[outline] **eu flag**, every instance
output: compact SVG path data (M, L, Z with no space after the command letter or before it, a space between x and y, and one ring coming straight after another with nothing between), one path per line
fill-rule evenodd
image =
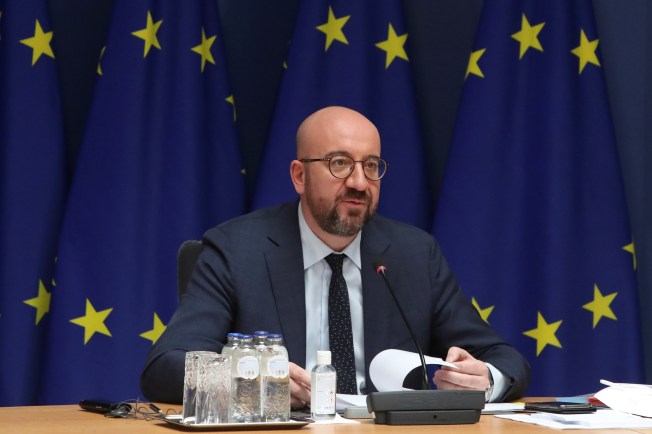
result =
M382 142L382 157L391 164L382 183L379 213L425 228L431 223L430 197L428 191L423 154L409 60L409 36L403 18L401 1L397 0L367 1L319 1L301 2L272 125L257 179L257 185L253 201L253 208L276 204L296 197L289 175L289 164L296 156L296 132L299 125L307 116L321 108L332 105L346 106L362 113L378 127Z
M48 18L46 1L40 0L26 0L18 2L0 2L0 349L0 406L35 404L41 371L44 339L49 322L49 310L53 283L52 278L66 185L65 164L60 101L53 44L54 35Z
M595 392L601 378L622 382L642 382L642 358L635 278L634 246L630 235L618 158L602 68L619 66L603 64L591 1L487 1L468 66L465 86L434 230L463 287L485 319L527 357L532 366L533 377L528 396L564 396Z
M243 212L244 186L239 150L236 142L234 100L226 81L225 59L215 0L174 2L119 0L114 3L108 39L98 65L98 76L93 102L72 185L59 244L56 274L57 288L52 294L52 319L43 396L44 403L71 403L87 397L121 400L139 397L139 377L148 349L158 339L176 306L176 253L183 240L200 238L207 228Z

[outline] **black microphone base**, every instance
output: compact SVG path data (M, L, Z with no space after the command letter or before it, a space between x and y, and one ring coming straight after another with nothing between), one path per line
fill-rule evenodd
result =
M373 392L367 396L367 405L369 412L374 413L374 423L392 425L458 424L470 424L478 422L484 405L485 395L483 391L424 390L409 390L411 391Z
M374 422L377 424L396 425L430 425L443 424L472 424L478 422L481 414L481 410L416 410L412 411L393 411L375 412Z

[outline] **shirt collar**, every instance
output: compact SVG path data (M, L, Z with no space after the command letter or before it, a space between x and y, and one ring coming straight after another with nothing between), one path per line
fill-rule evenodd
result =
M309 268L327 256L332 253L343 253L361 270L361 257L360 252L361 230L356 236L350 244L341 252L335 252L316 236L310 228L305 220L300 203L298 209L298 215L303 254L304 271Z

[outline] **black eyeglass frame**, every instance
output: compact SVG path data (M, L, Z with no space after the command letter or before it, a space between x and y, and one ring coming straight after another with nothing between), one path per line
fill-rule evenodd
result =
M381 158L374 157L370 157L365 160L355 160L347 155L333 155L333 156L321 158L302 159L298 160L303 163L309 163L322 161L326 161L330 164L328 164L329 171L331 175L338 179L345 179L352 174L355 168L355 163L361 163L363 171L363 173L368 180L373 181L378 181L384 177L389 167L389 163ZM350 159L353 163L349 172L346 176L338 176L333 173L331 166L331 160L334 158L340 158L342 157ZM373 178L369 177L365 170L365 163L370 160L384 163L385 168L382 174L377 178Z

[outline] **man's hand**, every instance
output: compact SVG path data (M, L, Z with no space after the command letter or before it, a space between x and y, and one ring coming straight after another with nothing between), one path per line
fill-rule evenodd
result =
M291 408L295 409L299 409L303 408L310 403L311 383L311 378L310 373L294 363L290 362L289 364L290 384Z
M440 390L486 390L489 386L490 382L489 377L489 369L485 363L476 359L463 349L456 347L451 347L445 360L455 364L459 369L444 366L435 372L434 378L434 382Z

